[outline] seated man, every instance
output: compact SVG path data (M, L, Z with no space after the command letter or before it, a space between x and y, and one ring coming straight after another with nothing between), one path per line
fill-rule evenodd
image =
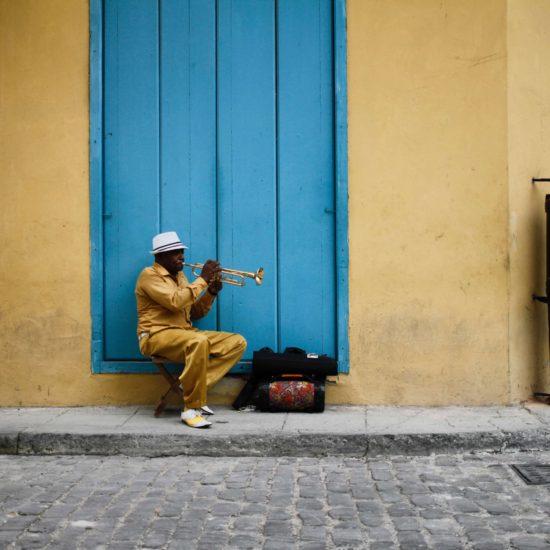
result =
M172 361L185 364L180 380L183 388L184 406L181 418L184 423L193 428L208 428L211 424L204 416L214 414L206 403L207 390L217 382L239 361L246 347L246 341L241 335L231 333L199 330L192 326L192 320L199 319L207 314L222 286L219 276L221 269L218 262L209 259L204 265L201 274L190 284L182 272L185 248L176 232L167 232L154 236L152 253L155 257L155 263L141 272L135 288L138 314L138 336L141 353L148 356L157 355L165 357Z

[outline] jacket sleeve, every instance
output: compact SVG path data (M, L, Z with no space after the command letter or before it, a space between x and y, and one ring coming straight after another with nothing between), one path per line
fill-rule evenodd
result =
M198 300L196 300L191 309L191 320L197 320L205 316L210 310L214 301L214 298L209 292L205 292Z
M206 282L202 277L198 277L194 282L184 287L176 288L172 285L163 277L155 273L143 273L141 284L141 288L151 299L167 309L174 312L182 311L187 307L191 306L195 302L202 291L208 286Z

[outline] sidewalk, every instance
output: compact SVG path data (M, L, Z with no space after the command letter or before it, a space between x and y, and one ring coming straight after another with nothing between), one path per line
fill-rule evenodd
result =
M0 454L84 454L146 456L192 455L209 456L337 456L422 455L433 453L474 451L533 450L550 449L550 406L534 401L521 406L505 407L443 407L439 408L331 406L322 414L281 413L273 414L250 411L235 411L227 407L217 407L213 426L206 430L191 429L182 424L176 411L168 412L160 418L153 418L153 407L12 408L0 409Z

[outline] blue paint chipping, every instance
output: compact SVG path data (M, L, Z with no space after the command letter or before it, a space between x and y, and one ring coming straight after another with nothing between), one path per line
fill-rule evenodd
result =
M241 332L249 342L248 355L233 372L247 372L252 350L268 345L275 349L293 345L338 357L340 372L349 372L348 313L348 240L346 37L346 0L165 0L156 3L133 0L90 0L90 137L92 364L93 373L153 373L157 370L139 354L135 333L136 317L133 287L140 269L151 263L150 238L158 230L176 229L190 247L187 261L201 261L217 256L225 267L254 270L262 265L266 270L265 284L257 288L250 280L245 288L225 287L216 310L198 325L202 328Z
M335 112L335 175L336 183L335 187L336 203L336 242L337 306L338 367L340 372L349 373L349 254L348 231L348 165L347 114L347 45L346 0L334 0L334 48Z

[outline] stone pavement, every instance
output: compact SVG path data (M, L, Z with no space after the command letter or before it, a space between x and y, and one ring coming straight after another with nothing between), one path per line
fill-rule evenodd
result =
M227 407L217 407L212 428L205 430L194 430L181 424L177 411L156 419L151 407L14 408L0 409L0 454L91 454L149 456L190 455L213 456L372 456L408 454L418 455L436 452L459 452L473 450L501 451L508 449L537 450L550 449L550 405L533 402L521 406L501 407L449 407L431 408L409 407L373 407L330 406L323 414L269 413L235 411Z
M319 550L337 548L379 550L389 548L450 550L455 549L497 550L511 548L522 550L550 548L550 486L528 486L510 469L509 464L538 462L550 464L550 452L497 454L435 455L427 457L395 457L387 459L350 458L166 457L159 458L74 456L0 456L0 548L107 549L160 548L174 550L212 549Z

